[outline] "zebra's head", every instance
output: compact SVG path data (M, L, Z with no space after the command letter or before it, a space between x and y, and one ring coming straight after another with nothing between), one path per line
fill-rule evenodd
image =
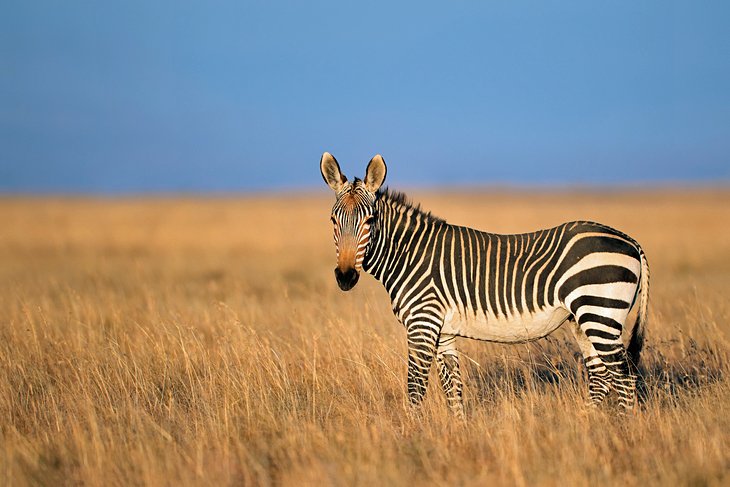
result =
M364 258L370 242L371 226L375 213L376 192L384 182L387 170L383 158L379 155L374 156L368 164L364 181L356 178L352 183L341 173L338 161L326 151L320 161L321 173L326 183L335 191L337 199L333 207L331 218L334 228L334 238L337 254L337 264L335 274L338 285L344 292L352 289L358 280Z

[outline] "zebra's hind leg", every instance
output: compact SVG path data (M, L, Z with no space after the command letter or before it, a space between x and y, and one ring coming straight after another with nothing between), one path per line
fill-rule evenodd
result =
M612 351L607 353L601 357L608 370L612 377L612 385L619 397L619 404L626 410L633 410L636 399L636 377L632 372L628 361L628 357L625 349L622 343L618 343Z
M569 322L570 327L582 353L584 362L588 373L588 381L589 397L587 403L590 406L598 406L605 398L609 394L611 387L611 375L596 351L588 337L581 329L574 319Z
M459 420L464 418L464 410L462 397L463 383L461 377L458 355L455 344L455 336L442 334L439 339L436 359L439 369L439 375L442 387L446 397L449 407Z
M619 403L625 411L633 409L635 403L636 379L630 368L626 351L621 339L621 335L626 314L614 317L585 312L578 319L579 328L585 335L598 355L598 357L607 370L610 376L611 387L616 391L619 397Z

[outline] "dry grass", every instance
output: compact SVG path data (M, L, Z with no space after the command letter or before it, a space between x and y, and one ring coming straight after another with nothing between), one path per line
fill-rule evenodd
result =
M0 199L0 478L3 484L161 485L300 484L335 485L424 484L582 485L597 483L636 485L727 485L730 481L730 345L730 191L704 191L569 193L414 194L428 208L451 221L499 232L527 231L578 218L599 220L632 234L645 246L653 274L642 405L634 417L616 417L610 408L588 413L582 407L585 385L569 333L560 330L550 338L529 345L511 346L464 341L467 423L457 423L450 417L434 376L421 416L410 417L405 406L405 333L392 316L386 292L368 276L350 293L339 292L333 279L334 251L328 221L331 195L214 199L77 200Z

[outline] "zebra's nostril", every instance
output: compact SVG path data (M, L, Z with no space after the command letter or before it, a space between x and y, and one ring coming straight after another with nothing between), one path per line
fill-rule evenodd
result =
M359 274L356 269L350 268L343 272L339 268L335 268L335 274L337 282L339 286L343 291L347 291L353 288L357 282L359 278Z

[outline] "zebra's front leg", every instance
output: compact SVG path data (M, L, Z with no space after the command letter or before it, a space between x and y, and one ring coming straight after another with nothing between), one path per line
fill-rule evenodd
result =
M441 382L449 407L459 419L464 419L464 410L462 396L463 385L460 372L459 359L455 344L455 335L441 335L439 340L436 359L439 367L439 375Z
M407 383L409 399L412 407L417 410L425 396L428 383L429 371L435 355L438 339L438 331L432 324L423 322L417 322L407 325L408 347L408 376Z

